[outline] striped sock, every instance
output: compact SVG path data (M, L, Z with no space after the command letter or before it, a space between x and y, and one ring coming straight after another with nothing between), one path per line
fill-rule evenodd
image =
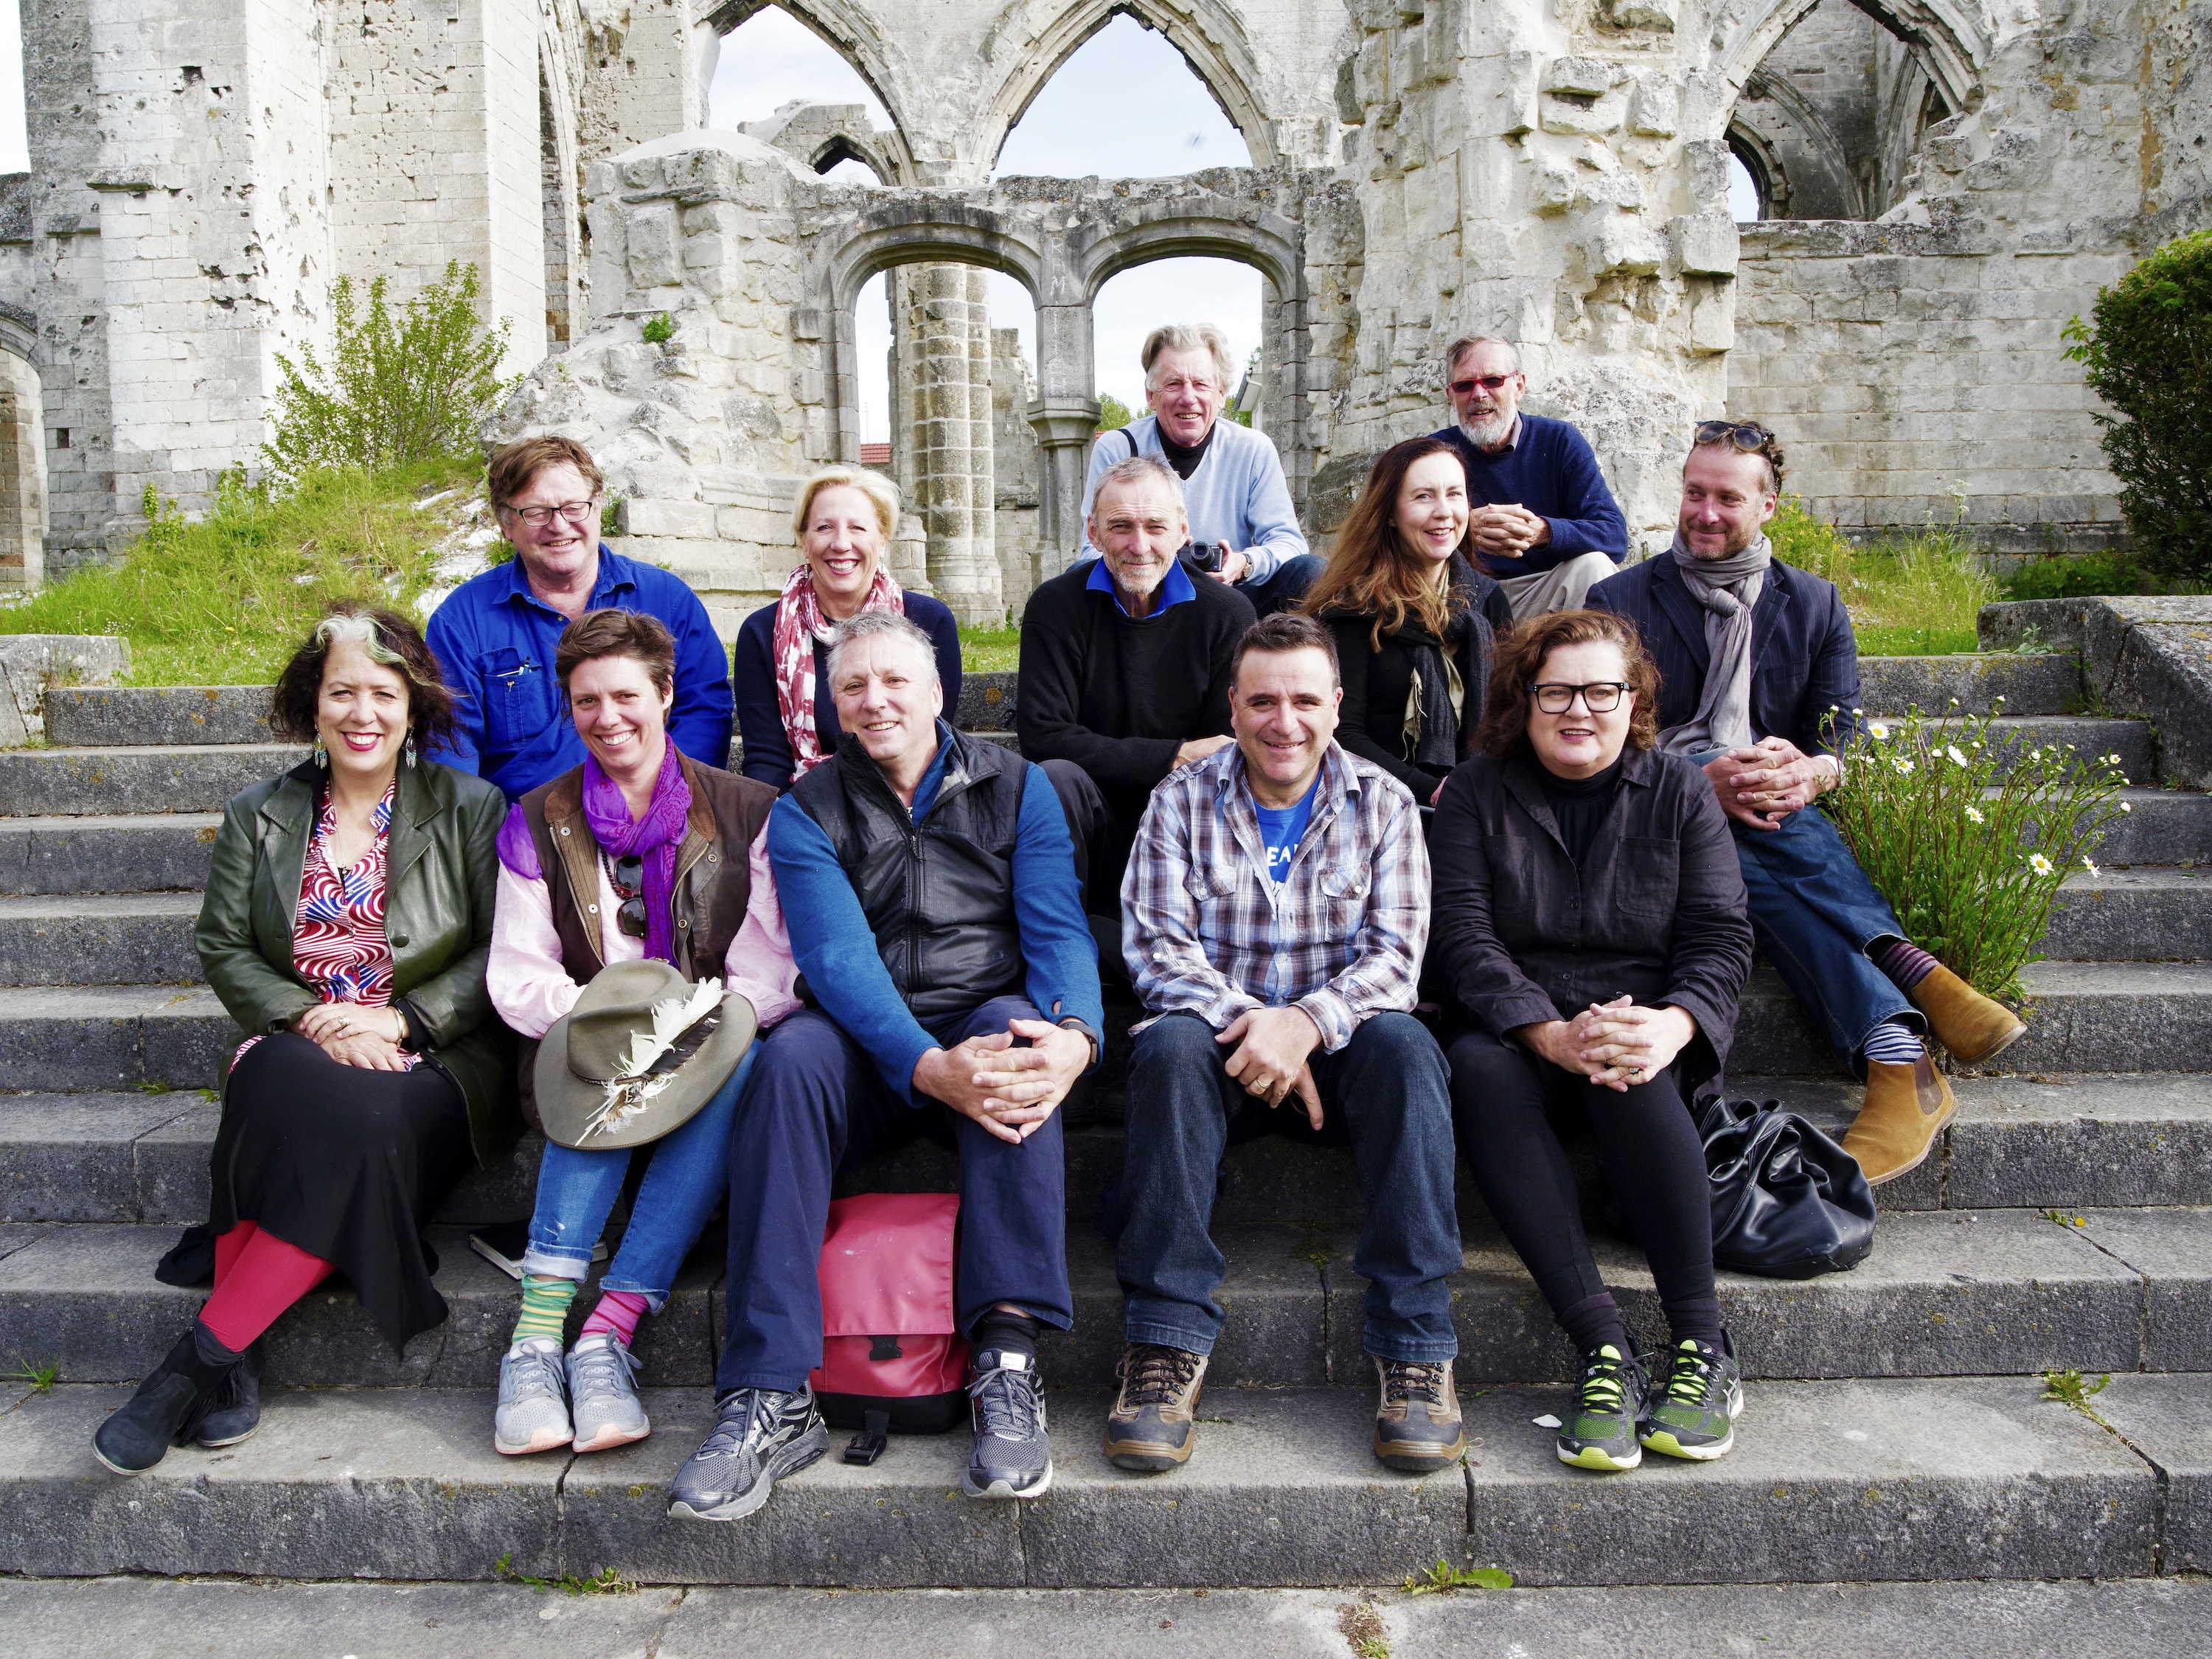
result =
M1940 964L1931 954L1901 938L1893 936L1871 943L1864 952L1875 966L1901 990L1908 993Z
M1921 1038L1899 1021L1893 1019L1878 1024L1867 1037L1862 1049L1863 1055L1868 1061L1911 1066L1925 1055L1926 1051Z
M620 1291L604 1291L592 1312L587 1316L579 1334L579 1340L599 1332L610 1333L626 1348L633 1343L636 1326L650 1308L647 1297L641 1294Z
M563 1341L568 1309L580 1287L578 1282L568 1279L533 1273L523 1277L521 1310L510 1340L515 1344L532 1339L550 1340L557 1346Z

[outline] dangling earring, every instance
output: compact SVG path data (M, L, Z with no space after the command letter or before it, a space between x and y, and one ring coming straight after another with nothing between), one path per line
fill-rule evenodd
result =
M319 733L313 741L312 757L314 765L319 769L327 768L328 763L327 750Z
M403 744L402 757L404 763L410 766L415 765L416 762L416 750L415 742L411 735Z

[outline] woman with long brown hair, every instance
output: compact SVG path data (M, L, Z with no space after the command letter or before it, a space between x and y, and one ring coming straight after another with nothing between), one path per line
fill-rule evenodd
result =
M1498 583L1477 570L1472 558L1465 464L1452 446L1433 437L1399 443L1379 456L1304 608L1332 629L1344 689L1337 740L1347 750L1382 767L1428 805L1448 773L1468 753L1468 740L1479 721L1494 629L1511 622Z

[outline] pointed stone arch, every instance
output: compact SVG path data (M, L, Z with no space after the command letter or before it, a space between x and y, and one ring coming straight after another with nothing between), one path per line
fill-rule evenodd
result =
M997 126L988 148L994 165L1014 125L1073 54L1115 16L1123 14L1158 32L1181 52L1192 71L1244 139L1255 167L1267 167L1282 158L1274 128L1258 96L1260 70L1238 15L1218 0L1013 0L993 25L985 46L986 61L1009 66L988 106Z
M915 159L908 141L907 115L899 81L884 52L878 23L847 0L700 0L696 21L726 36L764 10L781 9L819 37L854 70L879 101L893 123L890 132L873 135L874 154L859 153L855 157L871 167L885 185L919 183Z
M1960 0L1852 0L1852 3L1909 46L1951 110L1963 112L1978 106L1991 44L1973 7ZM1717 46L1714 64L1733 88L1740 92L1787 33L1813 10L1820 0L1731 0L1716 15L1712 37Z

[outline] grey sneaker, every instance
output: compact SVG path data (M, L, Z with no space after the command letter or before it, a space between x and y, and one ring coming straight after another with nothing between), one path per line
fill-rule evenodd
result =
M574 1437L564 1383L562 1351L556 1341L535 1337L511 1346L501 1363L495 1427L495 1448L503 1455L520 1455L568 1445Z
M639 1365L626 1346L610 1333L596 1332L580 1340L566 1358L566 1372L574 1429L573 1449L579 1453L606 1449L640 1440L650 1434L650 1422L635 1390L634 1379Z
M963 1479L966 1496L981 1498L1030 1498L1042 1494L1049 1486L1053 1473L1046 1413L1034 1358L1020 1354L987 1349L975 1353L969 1387L974 1435L970 1462Z
M669 1514L677 1518L718 1521L736 1520L752 1514L767 1503L776 1480L803 1469L822 1457L829 1447L828 1429L817 1407L810 1388L792 1393L752 1389L735 1390L718 1403L718 1422L697 1450L678 1471L672 1483Z

